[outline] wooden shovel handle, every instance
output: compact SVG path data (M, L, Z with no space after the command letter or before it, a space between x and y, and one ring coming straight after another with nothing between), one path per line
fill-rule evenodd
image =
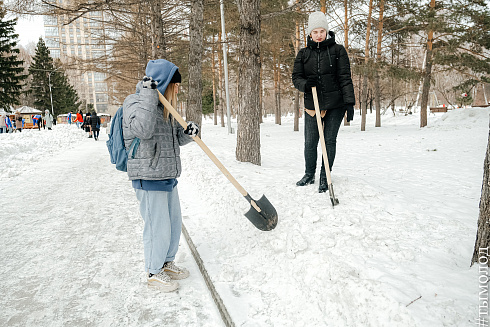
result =
M321 113L320 113L318 100L316 87L312 87L313 101L314 99L315 115L316 117L319 134L322 150L323 157L328 185L332 185L329 163L328 158L326 150L326 146L324 136L321 119Z
M195 142L199 145L208 156L219 169L228 179L242 195L246 197L248 194L245 189L241 186L218 159L198 136L194 136L193 138ZM171 114L180 124L185 129L187 128L187 124L185 121L162 94L157 90L159 97L160 102L164 105ZM255 201L251 201L252 206L256 207ZM260 211L257 206L258 211Z

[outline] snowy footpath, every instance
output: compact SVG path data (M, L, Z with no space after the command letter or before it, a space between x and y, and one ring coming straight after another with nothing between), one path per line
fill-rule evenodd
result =
M318 171L314 185L296 187L295 183L303 174L303 120L299 132L293 132L292 117L284 117L280 126L269 116L261 126L261 166L238 162L235 158L236 135L204 119L202 139L254 199L265 194L278 212L279 223L272 232L260 232L243 216L251 207L195 143L182 147L183 172L178 184L185 224L206 267L236 326L268 326L283 327L312 326L475 326L479 304L479 268L469 266L474 246L490 112L487 108L456 109L446 114L430 114L428 128L419 128L419 115L383 115L381 128L374 128L374 115L368 115L367 131L360 132L360 118L357 114L351 126L342 126L338 138L337 155L332 175L335 192L340 204L333 209L327 193L318 194ZM57 126L51 131L30 131L0 136L0 196L2 203L0 214L0 326L224 326L183 237L176 261L190 269L191 277L183 281L178 292L162 293L146 285L143 269L142 223L136 199L125 174L118 171L110 164L105 144L107 136L103 130L98 143L74 126Z

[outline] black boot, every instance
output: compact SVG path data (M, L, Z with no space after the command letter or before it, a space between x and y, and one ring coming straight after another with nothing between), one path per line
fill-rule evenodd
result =
M303 186L311 184L313 184L315 180L314 174L305 174L301 180L296 183L297 186Z
M323 193L327 191L328 189L328 183L326 175L321 174L320 177L319 187L318 191L319 193Z

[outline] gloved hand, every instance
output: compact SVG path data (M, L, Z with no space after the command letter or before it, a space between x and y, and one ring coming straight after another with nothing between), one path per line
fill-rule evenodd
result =
M316 87L318 83L317 82L317 77L315 76L310 76L307 81L305 85L305 92L307 93L311 92L311 88L314 87Z
M156 89L158 84L158 82L154 80L153 79L152 77L144 76L143 80L142 81L142 86L143 88L147 88Z
M349 122L353 120L354 116L354 109L353 105L346 105L347 117L347 122Z
M199 132L199 126L195 123L191 121L189 122L187 122L187 127L184 131L184 133L192 137L195 137Z

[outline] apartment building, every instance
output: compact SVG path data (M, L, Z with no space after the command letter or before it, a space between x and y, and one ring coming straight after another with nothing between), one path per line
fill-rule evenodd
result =
M92 104L97 112L102 113L108 112L108 87L105 81L105 73L86 71L77 68L84 66L81 64L91 59L103 58L106 53L106 47L101 41L104 35L103 12L91 12L71 22L69 15L51 16L44 16L45 42L53 58L58 58L64 63L68 64L71 69L67 70L67 74L74 85L81 100L84 100L86 104ZM70 0L53 0L52 2L60 5ZM94 63L99 67L103 67L103 61Z

